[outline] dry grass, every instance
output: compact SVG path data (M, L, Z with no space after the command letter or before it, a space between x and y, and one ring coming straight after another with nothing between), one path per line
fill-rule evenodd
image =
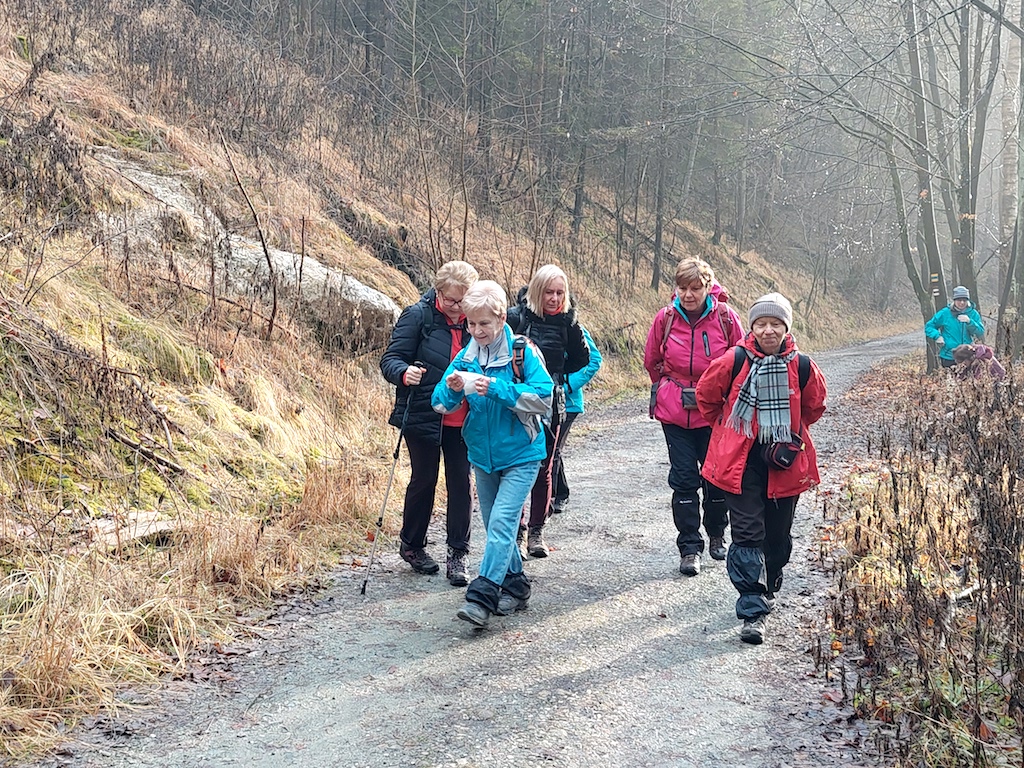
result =
M1017 481L1024 466L1019 432L1024 404L1020 369L1014 368L1007 385L924 376L920 361L876 372L843 407L876 409L893 415L873 447L873 460L852 475L835 521L837 589L830 614L836 634L837 667L846 693L860 715L885 724L886 747L898 765L1020 765L1024 717L1024 532Z

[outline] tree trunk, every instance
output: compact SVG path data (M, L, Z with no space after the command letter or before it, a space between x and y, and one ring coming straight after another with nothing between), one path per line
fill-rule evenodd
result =
M916 142L914 157L918 182L918 204L923 240L930 272L938 280L938 290L934 298L934 313L948 304L943 268L938 243L934 213L931 166L928 150L929 139L920 54L918 43L918 30L916 0L905 0L905 22L907 37L907 47L911 73L910 86L914 107L914 134Z

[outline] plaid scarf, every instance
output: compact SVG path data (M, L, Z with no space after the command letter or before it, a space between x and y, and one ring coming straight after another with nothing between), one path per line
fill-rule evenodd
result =
M758 439L761 443L772 443L789 442L792 438L790 427L791 422L788 371L788 364L798 352L794 349L782 356L776 355L760 357L745 349L750 365L747 376L740 388L727 423L730 427L747 437L753 437L752 422L756 410L759 430Z

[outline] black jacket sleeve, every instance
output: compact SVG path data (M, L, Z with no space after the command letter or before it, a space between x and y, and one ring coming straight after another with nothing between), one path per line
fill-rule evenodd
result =
M424 321L422 303L415 303L403 310L394 328L389 342L380 362L380 369L385 379L392 384L399 387L403 386L402 378L407 368L415 362L418 353Z
M590 351L583 334L582 329L578 322L572 322L568 325L565 354L565 375L584 369L589 363L590 357Z

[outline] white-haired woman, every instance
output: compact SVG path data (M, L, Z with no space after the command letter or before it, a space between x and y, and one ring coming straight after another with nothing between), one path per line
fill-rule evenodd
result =
M402 312L380 364L384 377L397 387L395 405L388 423L402 429L410 459L411 477L405 495L399 554L418 573L435 574L440 567L426 550L427 533L434 505L441 455L444 459L447 494L447 546L446 575L452 586L465 586L468 582L466 559L469 547L472 504L467 450L460 431L467 412L465 407L441 416L431 408L431 394L450 362L470 342L461 303L468 289L478 281L478 271L465 261L452 261L440 266L430 290Z
M531 591L516 541L521 511L546 453L540 420L551 408L552 381L538 355L527 345L515 346L511 330L506 324L506 294L499 284L484 279L467 291L462 302L472 340L454 359L433 391L433 408L444 414L455 412L467 404L469 411L462 428L475 476L486 539L479 575L468 586L465 605L457 611L457 617L479 627L486 627L492 614L505 615L526 607Z
M557 475L563 445L568 434L568 426L565 422L565 387L570 386L568 375L586 368L590 358L590 352L570 296L568 277L557 265L549 264L540 267L519 295L519 304L508 311L508 323L515 333L524 335L534 342L543 354L546 366L556 387L551 418L545 425L546 455L531 493L528 521L527 551L531 557L547 557L549 550L543 536L543 528L552 511L552 478Z

